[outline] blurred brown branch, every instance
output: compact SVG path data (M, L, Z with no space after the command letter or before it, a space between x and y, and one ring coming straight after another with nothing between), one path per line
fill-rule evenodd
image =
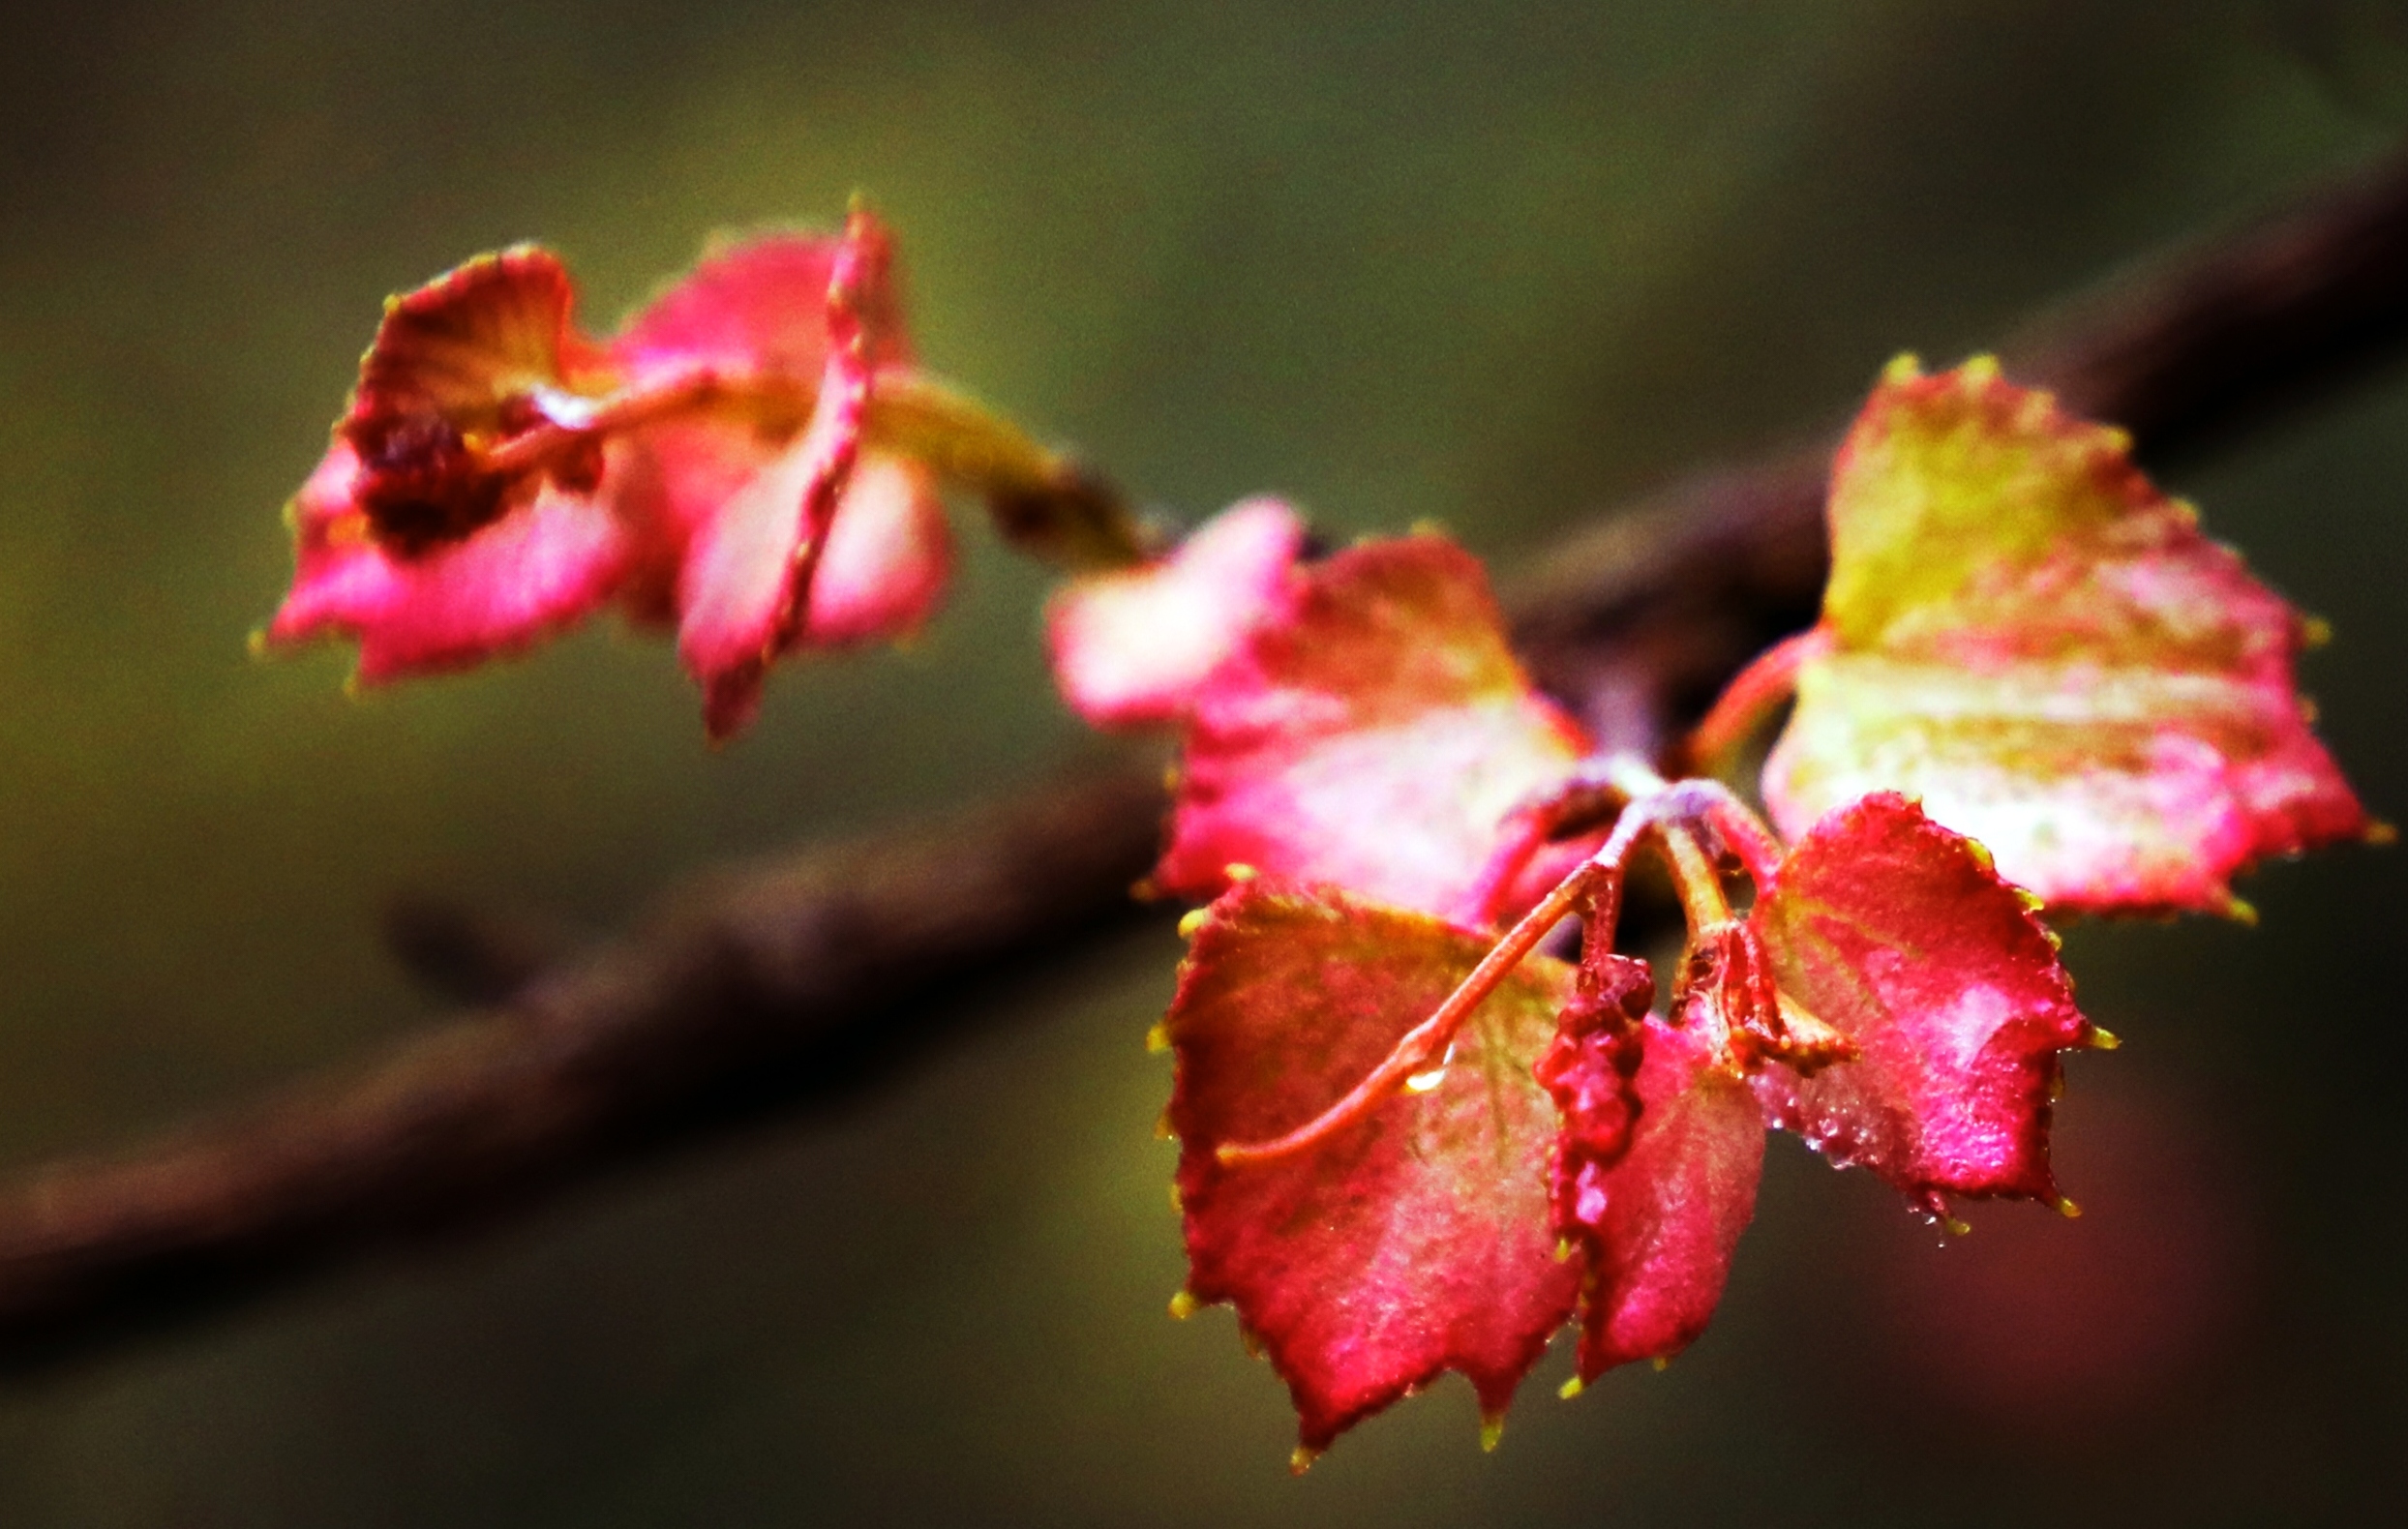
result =
M52 1163L0 1195L0 1365L23 1370L243 1299L361 1251L459 1231L531 1208L565 1186L736 1125L840 1094L958 1022L991 981L1146 914L1126 893L1152 861L1162 800L1156 760L1129 760L943 824L699 880L628 934L556 965L557 939L531 925L490 923L431 904L398 909L392 932L404 958L462 1000L487 1004L360 1064L112 1158ZM2049 315L2003 345L2010 375L2055 386L2078 410L2128 424L2152 461L2218 445L2304 393L2343 381L2408 334L2408 160L2397 161L2236 234L2182 250ZM1507 600L1534 671L1617 744L1655 745L1761 644L1810 619L1824 572L1820 506L1828 447L1821 443L1679 483L1560 542L1507 583Z

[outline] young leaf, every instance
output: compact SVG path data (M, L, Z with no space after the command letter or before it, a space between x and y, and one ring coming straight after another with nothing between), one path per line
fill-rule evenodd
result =
M259 640L265 645L291 646L327 634L347 634L359 643L354 682L363 685L463 668L522 647L576 620L611 597L632 559L625 528L598 498L544 485L526 505L470 536L406 555L378 539L353 493L358 464L350 448L338 440L286 511L294 533L296 569L291 589Z
M754 236L714 250L630 317L609 346L612 359L638 385L668 389L688 378L724 397L718 406L680 412L630 432L629 447L644 462L617 499L646 541L644 566L659 576L633 584L625 594L629 614L642 622L674 623L681 602L677 582L699 539L716 538L719 516L799 442L831 353L828 296L840 273L858 286L847 298L869 369L893 375L912 361L885 228L858 215L840 237L781 232ZM844 645L909 634L919 627L940 604L951 568L951 542L935 473L919 462L865 444L834 508L797 642L807 648ZM707 591L715 582L698 569L690 576Z
M1538 1074L1564 1111L1565 1124L1552 1174L1553 1224L1585 1252L1578 1373L1584 1382L1632 1360L1673 1358L1701 1333L1719 1304L1738 1240L1752 1218L1763 1150L1765 1121L1746 1082L1722 1059L1721 1050L1699 1033L1644 1018L1629 1035L1640 1061L1626 1089L1639 1107L1634 1120L1626 1098L1610 1097L1604 1072L1626 1060L1600 1047L1600 1032L1574 1028L1567 1013L1567 1029L1540 1064ZM1619 1150L1600 1152L1591 1133L1597 1115L1621 1115Z
M1185 716L1199 686L1275 609L1289 590L1293 566L1304 545L1304 526L1293 511L1275 498L1241 501L1200 526L1168 555L1139 567L1089 574L1072 580L1056 592L1047 609L1047 639L1054 675L1066 701L1088 724L1109 730L1169 724Z
M427 285L389 301L336 439L355 456L356 477L349 490L377 540L404 556L458 541L531 497L547 474L572 490L591 491L601 465L589 453L542 460L517 469L494 467L486 459L493 450L542 426L573 421L616 382L604 359L571 325L574 286L556 255L533 246L521 246L467 261Z
M824 367L830 345L827 296L847 240L871 246L872 265L891 270L891 238L879 223L858 216L842 236L774 231L725 243L708 250L691 270L669 283L625 321L609 345L612 360L631 377L646 382L707 372L726 384L782 382L798 390L779 416L774 399L755 397L754 414L773 435L791 435L799 429L808 408L810 385ZM867 343L866 361L877 368L907 366L913 360L896 285L888 275L852 299Z
M294 585L259 641L283 648L334 633L353 637L361 645L355 681L364 684L464 667L497 653L514 651L603 604L627 575L638 547L609 508L605 464L593 453L570 453L509 469L490 465L491 452L583 409L586 393L611 384L606 364L570 327L572 292L565 271L547 251L522 246L469 262L389 304L333 443L286 512L295 540Z
M1784 830L1795 834L1824 812L1877 789L1919 794L1932 815L1990 846L2006 876L2055 904L2099 912L2241 912L2226 884L2254 861L2362 834L2366 821L2344 780L2305 725L2292 672L2307 625L2246 572L2236 554L2202 537L2190 507L2163 496L2130 462L2124 435L2064 415L2049 396L2011 386L1988 359L1924 377L1908 359L1886 373L1839 454L1829 506L1834 558L1818 645L1799 667L1796 709L1764 772L1765 796Z
M1800 839L1750 914L1783 999L1848 1037L1857 1054L1804 1077L1777 1064L1757 1074L1758 1093L1773 1122L1797 1132L1839 1165L1859 1164L1936 1210L1941 1194L2057 1197L2047 1154L2047 1132L2062 1049L2089 1043L2094 1033L2077 1009L2051 938L2018 889L2002 881L1979 845L1936 823L1902 795L1878 794L1828 815Z
M260 641L282 646L331 631L358 638L362 682L464 666L510 651L613 599L638 623L679 625L683 655L707 691L707 721L721 737L749 718L767 663L795 646L849 644L912 631L936 606L951 567L935 467L896 452L861 452L873 375L912 382L884 229L858 212L838 237L766 236L720 251L654 298L607 348L587 342L571 325L573 287L556 256L527 246L478 258L390 304L334 443L290 511L297 550L294 588Z
M1186 737L1169 846L1154 877L1163 890L1203 899L1224 887L1233 863L1290 880L1333 884L1378 901L1469 921L1479 917L1484 868L1510 813L1535 793L1560 780L1585 749L1578 725L1534 691L1507 646L1501 618L1477 560L1440 537L1427 535L1357 546L1305 571L1287 612L1266 622L1199 688Z
M1451 1368L1470 1378L1486 1416L1496 1419L1576 1300L1580 1265L1558 1261L1549 1217L1547 1165L1557 1115L1530 1072L1572 991L1572 969L1543 956L1528 959L1474 1013L1440 1064L1416 1078L1368 1119L1311 1152L1275 1162L1224 1168L1215 1154L1220 1143L1269 1139L1313 1117L1366 1075L1480 961L1488 940L1426 915L1379 906L1336 890L1277 890L1260 881L1232 890L1202 916L1165 1027L1179 1064L1168 1122L1183 1141L1178 1174L1190 1263L1187 1300L1231 1303L1291 1388L1308 1458L1347 1427Z

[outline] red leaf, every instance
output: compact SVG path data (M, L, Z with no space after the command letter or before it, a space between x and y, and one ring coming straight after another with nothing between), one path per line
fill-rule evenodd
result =
M673 620L680 606L677 570L684 569L696 601L737 604L747 574L768 586L779 565L774 559L741 569L735 543L752 533L757 556L792 558L796 547L760 497L740 504L746 531L717 524L747 487L784 461L788 476L759 495L799 496L813 473L795 453L830 357L828 294L841 265L857 288L848 301L871 369L902 367L911 361L886 231L872 220L858 217L840 237L772 232L711 253L629 319L611 345L612 357L636 380L657 385L707 373L719 387L742 382L748 403L740 409L675 418L633 433L647 468L620 504L644 529L648 566L671 572L629 590L630 613L642 620ZM933 471L901 456L865 448L836 503L798 639L802 646L836 646L911 633L934 612L951 572L950 537ZM703 612L705 630L689 638L689 655L722 667L737 663L767 625L757 618L775 591L751 590L752 625Z
M1559 781L1585 750L1579 727L1533 690L1507 646L1501 618L1477 560L1441 538L1423 536L1357 546L1305 571L1290 614L1265 623L1200 688L1186 739L1169 846L1154 879L1164 890L1202 899L1225 887L1232 863L1293 881L1331 883L1382 902L1469 920L1477 917L1484 870L1509 813L1535 793Z
M1796 834L1821 814L1876 789L1918 794L1934 817L1988 844L2007 877L2055 904L2103 912L2242 912L2226 882L2258 858L2361 835L2366 823L2346 783L2303 721L2292 669L2308 628L2230 552L2200 535L2191 507L2164 497L2131 464L2124 435L2064 415L2047 395L2011 386L1987 359L1926 377L1908 360L1890 369L1841 449L1830 499L1834 563L1821 630L1828 642L1800 665L1796 710L1764 773L1765 797L1784 829Z
M1797 844L1749 916L1770 959L1785 1006L1792 1003L1854 1042L1858 1055L1804 1077L1774 1064L1758 1075L1758 1090L1769 1115L1841 1165L1860 1164L1937 1210L1941 1193L2057 1198L2047 1155L2047 1132L2062 1049L2087 1043L2094 1033L2076 1008L2053 941L2017 889L2002 881L1977 844L1932 821L1904 796L1881 793L1828 815Z
M822 300L827 329L825 359L809 422L797 437L697 525L681 562L677 587L680 659L706 690L706 727L714 739L727 738L750 723L768 663L803 636L808 601L861 445L873 381L866 316L892 312L886 286L888 244L872 220L857 213L835 249ZM912 495L892 500L909 508Z
M1542 956L1528 960L1471 1016L1443 1065L1392 1097L1373 1116L1311 1152L1273 1162L1225 1169L1214 1154L1220 1144L1270 1139L1313 1117L1369 1073L1404 1033L1433 1010L1486 951L1486 939L1424 915L1377 906L1334 890L1278 892L1256 882L1213 904L1195 936L1165 1028L1179 1059L1169 1121L1183 1141L1178 1182L1185 1209L1192 1301L1230 1301L1291 1388L1308 1453L1449 1368L1465 1373L1493 1420L1574 1304L1580 1269L1555 1257L1545 1171L1557 1116L1530 1071L1571 992L1571 969Z
M1048 645L1056 680L1068 704L1095 728L1121 729L1172 723L1186 715L1199 686L1273 611L1291 586L1291 570L1304 544L1304 525L1284 502L1260 497L1241 502L1198 527L1167 556L1137 568L1090 574L1065 584L1047 609Z
M380 542L406 555L455 542L529 499L547 474L572 490L590 491L601 470L597 460L541 464L512 472L485 465L483 454L532 429L575 415L613 382L600 356L571 326L574 285L555 255L530 245L467 261L427 285L389 302L337 436L353 453L358 472L346 489Z
M597 498L544 486L527 505L465 539L407 555L379 542L352 495L357 459L339 441L305 485L288 510L295 535L296 572L291 589L263 635L265 643L283 647L333 633L354 637L359 645L356 681L371 685L401 677L458 669L520 648L579 618L611 597L632 557L624 528Z
M1577 1030L1567 1013L1567 1028L1540 1064L1539 1073L1566 1116L1552 1175L1553 1224L1585 1251L1579 1374L1586 1382L1624 1363L1674 1357L1702 1332L1719 1304L1738 1240L1752 1218L1763 1150L1765 1122L1746 1083L1719 1058L1720 1048L1693 1031L1648 1019L1626 1039L1639 1041L1640 1063L1634 1079L1614 1070L1626 1058L1604 1030ZM1631 1095L1640 1106L1634 1123L1628 1107Z

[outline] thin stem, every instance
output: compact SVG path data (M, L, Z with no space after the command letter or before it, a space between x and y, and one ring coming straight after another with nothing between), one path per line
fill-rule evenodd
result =
M1601 882L1618 877L1618 870L1593 859L1582 863L1517 924L1482 959L1430 1017L1406 1034L1382 1063L1340 1100L1304 1125L1267 1143L1219 1145L1216 1155L1224 1166L1241 1167L1280 1159L1311 1149L1367 1119L1450 1042L1470 1015L1562 919L1577 910Z
M1502 917L1506 900L1540 851L1551 840L1555 825L1553 813L1543 807L1523 809L1507 822L1502 842L1491 854L1468 901L1477 911L1477 922L1484 927L1494 927Z
M880 369L862 421L863 439L912 459L986 496L1006 540L1077 570L1133 566L1150 555L1145 537L1120 491L1068 455L1044 448L1014 425L955 389L907 368ZM685 415L742 410L801 420L816 407L820 391L810 379L698 366L604 397L584 419L549 419L481 453L480 464L489 472L508 477L537 471L613 435Z
M1708 821L1743 864L1760 898L1770 890L1787 852L1770 827L1735 795L1724 789L1719 799L1708 810Z
M1121 491L1068 455L1041 447L1020 430L969 396L915 372L881 378L869 414L870 435L984 494L998 527L1007 540L1074 570L1130 567L1146 560L1152 552Z
M1806 661L1830 650L1830 637L1821 626L1789 637L1765 649L1731 679L1689 737L1684 750L1696 768L1706 773L1720 773L1771 711L1792 696L1799 670Z
M1692 829L1676 824L1659 824L1656 838L1662 849L1692 937L1731 921L1733 915L1722 885L1721 873Z
M1577 764L1569 777L1519 806L1500 828L1500 842L1492 853L1469 900L1482 926L1494 926L1505 917L1508 898L1539 852L1549 844L1577 830L1575 826L1606 826L1635 794L1615 778L1627 780L1626 764L1644 764L1618 754L1586 758Z
M1600 767L1603 777L1633 801L1660 794L1671 789L1671 783L1645 760L1634 753L1616 752L1606 757Z
M731 375L705 364L668 375L650 384L623 389L601 400L590 414L581 421L548 420L482 453L481 464L488 471L506 476L534 471L591 442L685 414L711 411L733 404L768 405L782 413L806 414L817 400L813 385L791 376L745 374Z

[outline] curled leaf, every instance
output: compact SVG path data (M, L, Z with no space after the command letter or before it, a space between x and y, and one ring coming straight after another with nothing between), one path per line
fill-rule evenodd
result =
M1527 961L1476 1010L1446 1058L1361 1123L1309 1154L1232 1169L1217 1158L1219 1144L1268 1139L1312 1118L1365 1076L1481 959L1487 940L1426 915L1378 906L1335 890L1286 891L1255 882L1214 903L1197 929L1165 1027L1179 1064L1168 1122L1183 1141L1179 1174L1194 1302L1229 1301L1290 1387L1308 1452L1450 1368L1470 1378L1486 1415L1498 1416L1576 1300L1579 1266L1558 1261L1548 1211L1547 1162L1557 1115L1530 1072L1573 989L1571 968L1541 956Z
M337 633L358 642L355 682L365 685L468 667L497 654L513 652L576 620L611 597L633 556L624 527L600 499L544 485L518 510L468 537L406 555L378 538L353 494L358 465L349 447L338 441L287 509L295 540L294 584L260 640L280 648Z
M1877 794L1829 815L1799 841L1750 914L1783 999L1851 1041L1857 1054L1804 1077L1777 1064L1758 1074L1757 1088L1770 1117L1843 1166L1858 1163L1936 1210L1940 1194L2056 1197L2046 1138L2062 1049L2086 1044L2093 1032L2077 1009L2051 939L2019 890L2001 880L1982 849L1894 794Z
M632 315L610 345L614 362L641 384L670 389L692 384L707 404L630 430L628 446L645 460L618 501L646 539L646 566L663 575L627 589L629 613L640 620L670 622L692 609L696 629L685 637L689 659L700 670L739 665L771 624L763 618L800 548L799 505L833 444L825 436L803 443L833 362L849 387L910 363L910 349L891 269L891 240L877 222L858 214L837 238L779 231L719 247ZM795 642L803 646L837 646L912 633L934 612L950 575L951 547L935 472L922 463L859 442L857 464L835 490L827 537ZM848 285L839 324L858 355L835 358L829 312L831 290L840 279ZM737 606L752 614L741 622L728 613ZM850 428L858 443L864 424L857 417Z
M1799 665L1796 709L1764 772L1765 796L1784 831L1798 833L1822 813L1877 789L1918 794L1934 817L1988 844L2007 877L2055 904L2099 912L2240 911L2226 884L2254 860L2360 835L2366 822L2351 791L2304 722L2292 670L2307 635L2303 620L2248 574L2237 555L2200 535L2191 507L2165 497L2132 465L2123 434L2066 416L2048 395L2011 386L1986 358L1932 377L1903 360L1883 377L1839 454L1830 500L1833 562L1818 647Z
M1093 726L1106 730L1174 723L1186 714L1198 687L1274 610L1289 589L1291 570L1304 545L1304 525L1292 510L1275 498L1241 501L1200 526L1168 555L1138 567L1087 574L1068 583L1054 594L1047 611L1047 639L1054 675L1067 703Z
M1577 724L1534 691L1507 645L1501 617L1478 562L1442 537L1421 536L1357 546L1305 571L1286 612L1263 623L1199 688L1185 740L1169 846L1153 879L1165 890L1201 899L1226 886L1233 863L1290 880L1334 884L1374 900L1469 921L1483 916L1484 871L1511 815L1529 797L1562 779L1586 747Z
M389 301L337 435L356 464L349 493L378 540L404 556L457 542L530 497L548 475L571 490L591 491L602 470L594 453L564 452L507 466L490 461L497 449L546 425L573 424L614 381L603 357L572 328L573 285L556 255L531 245L472 259L424 286Z

